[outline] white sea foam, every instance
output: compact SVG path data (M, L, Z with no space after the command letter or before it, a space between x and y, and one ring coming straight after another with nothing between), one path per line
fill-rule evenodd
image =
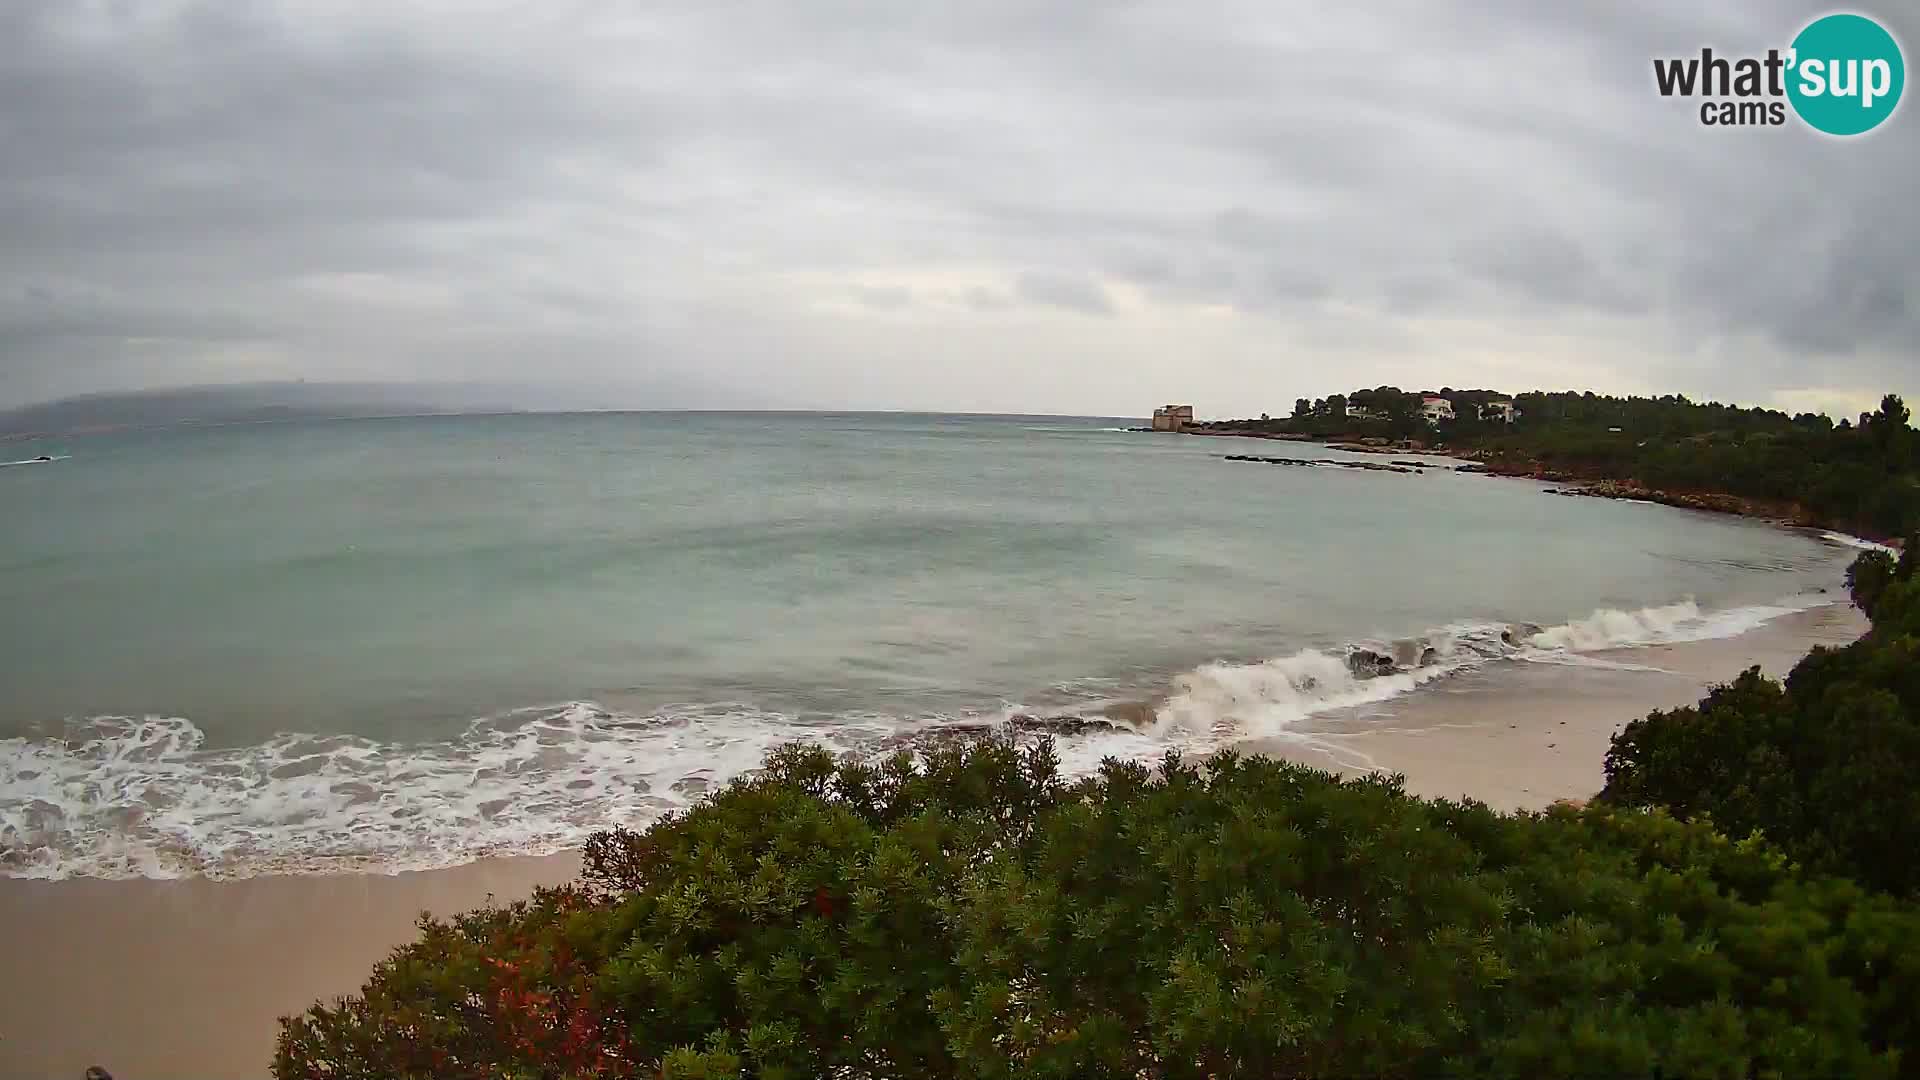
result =
M1659 671L1653 667L1585 653L1733 637L1751 631L1780 616L1834 602L1823 594L1787 598L1776 603L1705 612L1693 601L1627 611L1601 609L1582 619L1546 628L1522 624L1460 623L1411 640L1354 645L1344 656L1316 649L1252 664L1212 663L1175 679L1175 693L1158 710L1154 734L1200 747L1222 745L1245 739L1296 735L1298 722L1326 712L1386 702L1438 679L1498 659L1633 671ZM1373 663L1383 657L1392 659L1392 669L1375 675Z
M1897 550L1888 545L1837 532L1829 531L1822 534L1824 539L1844 546L1861 550L1877 551L1894 555L1900 554Z
M1532 650L1517 657L1532 663L1557 666L1628 672L1672 673L1667 669L1652 665L1638 664L1601 657L1558 651Z
M455 742L409 746L346 736L281 735L259 746L209 749L200 729L185 718L98 718L73 726L62 739L0 739L0 873L23 877L246 876L258 873L374 868L391 871L448 865L488 854L556 851L614 823L645 824L758 765L768 749L795 740L854 746L881 733L842 717L830 729L732 705L684 707L639 719L576 703L477 722Z
M405 745L351 736L281 735L252 747L213 747L189 718L103 717L70 724L59 738L0 738L0 875L20 877L244 877L263 873L425 870L493 854L550 852L577 845L591 832L614 825L643 826L756 768L770 749L791 742L814 742L843 753L869 757L969 732L1010 727L1020 738L1050 727L1019 719L1030 710L1013 705L987 716L903 718L869 713L802 719L735 703L673 706L639 717L578 701L476 721L457 740ZM1689 602L1628 612L1605 610L1555 628L1466 622L1413 638L1302 652L1253 664L1209 663L1175 678L1169 694L1140 727L1057 724L1057 747L1069 775L1091 773L1106 756L1151 761L1173 747L1197 753L1250 738L1291 735L1302 720L1333 710L1382 703L1468 668L1502 660L1636 666L1582 653L1733 636L1790 612L1833 601L1805 596L1769 605L1708 612ZM1091 696L1116 689L1105 680L1076 680L1078 708L1041 712L1096 717L1114 702Z
M1159 710L1153 732L1162 737L1192 736L1204 744L1285 734L1298 721L1333 709L1384 702L1462 667L1458 659L1421 668L1365 677L1355 672L1347 659L1317 650L1306 651L1254 664L1208 664L1175 680L1176 692Z
M1775 604L1747 606L1716 611L1703 611L1693 600L1630 611L1603 608L1585 618L1539 631L1526 638L1527 645L1546 651L1580 652L1728 638L1749 632L1781 616L1834 602L1825 595L1807 595L1783 599Z

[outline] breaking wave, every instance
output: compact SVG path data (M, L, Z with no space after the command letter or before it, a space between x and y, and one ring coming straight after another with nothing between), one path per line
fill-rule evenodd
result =
M1529 646L1546 651L1588 652L1607 649L1688 642L1734 637L1755 629L1781 616L1834 602L1824 594L1790 598L1773 605L1757 605L1709 612L1703 611L1692 601L1628 612L1604 608L1581 620L1538 631L1527 639Z
M1692 601L1631 611L1602 610L1564 625L1462 623L1410 638L1304 651L1255 663L1209 663L1174 678L1168 690L1147 700L1117 700L1105 679L1078 680L1055 687L1077 701L1047 714L1014 706L982 716L907 718L866 713L804 718L732 703L671 706L641 717L578 701L477 720L456 740L409 745L357 737L284 734L254 746L213 748L192 720L176 717L98 717L69 724L59 738L0 739L0 875L19 877L243 877L264 874L427 869L499 854L538 854L577 846L590 832L613 825L643 826L756 768L768 750L792 742L815 742L843 754L870 757L992 731L1023 739L1051 733L1069 774L1091 773L1106 756L1149 761L1174 748L1200 752L1246 739L1288 734L1307 718L1330 711L1382 703L1465 669L1493 662L1571 663L1631 669L1638 665L1585 654L1636 646L1732 637L1787 613L1833 602L1821 595L1722 611L1702 611Z
M1822 534L1825 540L1847 547L1865 551L1876 551L1898 556L1899 551L1889 545L1837 532L1829 531Z
M1739 636L1785 614L1833 603L1826 595L1787 598L1778 603L1704 612L1694 601L1627 611L1603 608L1580 620L1546 628L1529 624L1461 623L1414 638L1352 645L1341 651L1309 650L1252 664L1211 663L1175 679L1175 693L1159 708L1153 732L1164 737L1183 736L1207 745L1294 734L1298 722L1329 711L1383 703L1450 674L1500 660L1553 664L1626 671L1650 671L1659 669L1589 653Z
M60 739L0 739L0 877L243 877L272 873L414 870L448 866L491 855L547 853L578 845L590 832L618 824L641 827L758 767L768 750L793 742L815 742L840 752L872 756L953 737L1004 729L1021 738L1045 731L1064 733L1063 764L1082 773L1146 738L1110 720L1069 716L1044 720L1015 711L965 722L940 718L911 722L875 715L841 715L812 722L736 704L675 706L642 718L578 701L476 721L455 741L410 745L350 736L280 735L259 745L209 748L204 731L179 717L98 717L69 725Z

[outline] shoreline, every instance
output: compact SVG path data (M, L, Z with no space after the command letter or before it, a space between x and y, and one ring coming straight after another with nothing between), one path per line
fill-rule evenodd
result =
M0 948L10 957L9 978L0 988L0 1076L72 1076L97 1063L124 1080L266 1077L280 1017L360 988L376 963L412 938L421 911L444 917L491 903L506 903L575 877L581 856L567 852L554 855L497 857L445 869L396 873L268 876L237 879L0 879ZM1575 665L1514 661L1461 672L1409 696L1314 716L1286 736L1243 741L1235 747L1344 773L1401 772L1410 793L1426 797L1471 797L1502 810L1540 810L1561 799L1586 799L1600 790L1607 741L1621 726L1656 709L1695 704L1708 688L1755 664L1780 676L1813 646L1845 644L1865 632L1864 616L1842 601L1784 615L1736 637L1586 653Z
M1584 653L1577 664L1516 661L1467 672L1382 705L1350 708L1316 717L1289 735L1244 741L1236 749L1279 757L1350 776L1403 773L1409 793L1429 798L1472 798L1504 811L1542 810L1561 800L1588 800L1604 786L1604 759L1611 737L1625 725L1654 711L1696 705L1709 689L1756 665L1770 677L1781 678L1814 646L1841 646L1857 640L1869 629L1865 616L1845 600L1787 614L1735 637Z
M379 961L413 938L421 911L443 918L493 902L506 903L574 878L581 860L576 850L537 856L499 856L447 868L397 872L269 875L232 879L0 878L0 948L8 955L10 979L0 986L0 1076L74 1076L96 1063L123 1080L267 1076L280 1017L358 990ZM1409 794L1432 798L1470 797L1504 811L1544 809L1559 799L1588 799L1601 788L1607 742L1620 727L1654 710L1696 704L1708 688L1755 664L1781 676L1813 646L1846 644L1866 632L1865 618L1843 600L1786 615L1731 638L1583 653L1593 664L1497 662L1445 677L1420 692L1313 716L1284 736L1243 740L1234 747L1351 775L1401 772ZM1473 459L1445 450L1223 432L1191 433L1328 444L1328 449L1365 454ZM1422 471L1415 462L1290 461L1402 472ZM1455 470L1526 479L1543 479L1481 466Z
M1191 428L1173 434L1319 444L1331 450L1377 455L1418 455L1453 459L1465 463L1453 469L1457 472L1562 485L1548 494L1651 503L1683 509L1745 517L1787 528L1827 530L1899 550L1905 539L1851 523L1828 522L1809 513L1796 504L1716 492L1671 491L1641 486L1632 480L1547 468L1534 461L1523 467L1490 458L1485 452L1473 449L1434 448L1418 440L1393 440L1347 434L1330 436L1252 430ZM1228 460L1265 460L1239 455L1228 455ZM1410 472L1418 470L1382 469Z

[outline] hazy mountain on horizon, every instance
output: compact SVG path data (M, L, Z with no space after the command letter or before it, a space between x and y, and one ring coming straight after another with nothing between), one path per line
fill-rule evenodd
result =
M552 389L491 383L454 383L308 382L301 381L189 386L146 390L94 392L0 411L0 436L71 433L91 429L165 426L186 423L234 423L283 419L414 414L592 410L609 407L610 395L590 390L558 391ZM657 408L691 407L678 402Z

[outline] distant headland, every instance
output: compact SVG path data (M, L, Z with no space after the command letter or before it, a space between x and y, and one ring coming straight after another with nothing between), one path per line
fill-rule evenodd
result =
M1512 395L1493 390L1408 391L1386 386L1316 399L1298 398L1289 416L1195 422L1191 406L1169 405L1156 410L1152 426L1133 430L1288 441L1315 441L1358 452L1443 454L1472 462L1465 470L1568 484L1565 493L1647 501L1831 529L1892 543L1920 528L1920 435L1910 426L1910 410L1898 395L1886 394L1877 410L1852 419L1692 401L1683 396L1617 397L1584 392L1534 392Z

